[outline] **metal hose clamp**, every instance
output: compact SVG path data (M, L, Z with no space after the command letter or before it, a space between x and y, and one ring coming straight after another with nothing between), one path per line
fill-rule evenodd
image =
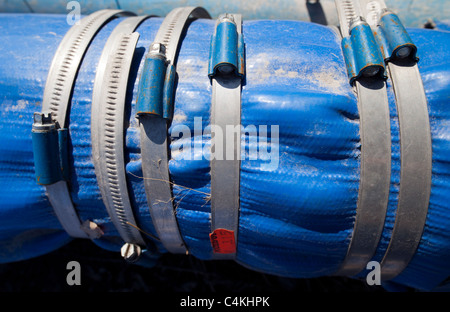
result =
M98 183L102 198L108 213L115 227L126 244L131 245L131 249L141 248L145 246L145 242L136 224L128 191L125 166L124 145L124 127L125 103L130 69L139 35L135 30L148 16L128 17L117 25L109 37L103 49L97 69L92 98L91 119L91 134L93 162Z
M216 148L211 160L211 232L210 237L213 250L213 258L218 259L236 259L239 223L240 195L240 165L241 149L240 145L241 129L241 87L245 69L244 58L244 43L242 33L242 18L240 14L225 14L219 16L211 42L209 70L209 76L212 82L211 125L211 145ZM229 143L227 135L221 146L217 146L215 142L214 128L218 127L224 134L226 128L231 126L237 131ZM221 153L216 149L221 147Z
M140 81L136 108L140 126L140 137L142 168L147 200L153 223L160 241L167 250L172 253L186 253L186 247L181 236L176 218L173 202L172 187L169 174L168 164L169 160L168 147L168 123L172 117L174 99L175 65L177 51L180 44L181 37L188 24L189 18L210 18L208 12L200 7L186 7L173 9L165 18L161 25L146 57Z
M336 275L353 276L365 269L367 264L375 253L383 230L388 203L391 171L391 140L389 107L384 77L377 76L369 77L360 76L352 82L357 92L358 107L360 118L361 160L360 181L354 229L345 258ZM345 38L349 36L351 22L358 19L362 14L357 2L350 0L336 0L340 25L341 35ZM372 44L374 40L370 40L369 48L375 50L365 50L366 46L358 50L353 50L354 54L371 53L380 54L378 46ZM365 36L374 38L371 32L366 23Z
M56 52L51 65L44 90L42 112L35 116L35 123L33 131L33 139L34 153L40 161L35 163L38 183L45 184L48 197L57 217L65 231L72 237L87 238L97 238L98 234L85 230L72 203L67 183L68 177L67 148L69 120L68 116L70 108L71 94L77 73L84 55L97 32L109 21L119 14L131 14L121 10L101 10L82 19L80 23L71 27L62 40ZM59 167L44 179L40 178L40 173L53 166ZM45 124L54 124L54 128L50 127L46 135L42 129ZM55 130L59 134L56 144L53 133ZM44 146L38 142L45 142ZM45 169L41 170L43 165Z
M395 95L399 122L400 140L400 183L396 216L389 244L381 262L381 279L386 280L394 278L406 268L418 248L426 221L431 189L432 163L432 148L429 117L425 93L417 62L416 53L417 49L397 16L386 9L386 3L382 0L369 1L360 0L364 13L368 16L376 16L371 21L370 25L378 34L391 79Z

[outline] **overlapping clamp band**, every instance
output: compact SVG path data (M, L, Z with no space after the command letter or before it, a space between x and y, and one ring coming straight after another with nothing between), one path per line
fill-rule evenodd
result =
M240 202L240 161L241 149L240 145L241 129L241 88L245 70L245 49L242 31L242 18L240 14L226 14L219 16L211 42L209 70L208 74L212 83L211 130L211 145L216 149L211 152L211 229L210 238L213 249L213 259L235 259L237 250ZM216 142L215 128L224 133L231 126L235 134L231 140L228 135L224 137L224 142Z
M134 248L136 256L145 245L145 240L138 229L127 187L124 141L125 107L128 84L128 79L139 34L135 30L148 16L134 16L125 19L117 25L110 35L103 49L97 68L93 91L91 113L91 133L93 161L98 184L106 210L119 234L125 243L124 248ZM124 252L123 256L130 261L137 260L137 256L129 259Z
M34 160L37 183L45 186L49 200L58 219L65 231L72 237L85 238L98 238L103 234L100 228L93 226L89 220L81 222L72 202L68 187L69 173L68 152L68 135L70 103L74 81L84 55L96 33L109 21L119 14L126 15L131 13L120 10L101 10L82 19L79 24L72 26L62 40L56 52L51 65L44 90L42 112L34 114L34 122L32 132Z
M172 188L168 166L169 159L168 142L168 124L172 117L174 104L176 71L175 67L177 51L179 46L181 37L188 24L190 18L210 18L208 12L200 7L184 7L174 9L167 15L162 23L146 57L140 80L136 109L136 116L139 120L140 126L140 139L142 166L143 175L147 200L153 223L160 241L167 250L172 253L186 253L187 249L179 230L173 202Z
M383 229L388 204L391 170L391 140L389 106L386 89L384 60L370 27L361 17L360 3L350 0L336 0L340 25L341 34L343 37L342 46L348 71L349 81L356 89L360 122L361 158L360 181L356 213L353 231L347 252L342 264L336 274L338 275L353 276L364 270L376 251Z
M382 281L392 279L399 275L407 266L416 252L421 239L427 216L431 187L432 165L432 148L429 117L425 93L417 62L417 49L397 15L387 9L384 0L360 0L365 15L375 35L383 53L395 94L399 122L400 142L400 183L396 216L389 244L381 262L381 275Z
M337 1L341 3L342 9L337 11L344 11L345 19L341 25L341 33L343 37L342 42L342 47L344 54L350 84L353 85L356 80L363 77L368 77L382 79L386 79L384 60L380 52L379 47L370 27L366 21L360 16L351 11L352 0ZM355 12L359 11L356 7L352 7ZM339 14L340 19L341 21L341 14ZM342 31L349 31L347 33Z

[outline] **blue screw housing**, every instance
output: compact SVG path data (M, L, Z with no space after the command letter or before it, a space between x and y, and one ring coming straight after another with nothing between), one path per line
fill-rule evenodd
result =
M68 180L68 144L68 129L56 129L56 124L51 119L51 113L47 116L41 113L35 113L35 121L32 130L32 140L34 160L36 180L39 185L50 185L62 180Z
M348 75L350 83L353 85L354 81L364 75L369 70L376 74L373 75L374 78L386 79L384 61L383 57L370 27L367 23L363 23L352 28L350 32L350 36L343 38L342 43L342 47L347 68Z
M153 115L167 119L171 119L173 114L174 92L174 87L176 75L175 67L171 64L167 64L166 59L159 55L148 54L146 57L140 81L136 107L136 116L138 117L144 114Z
M408 47L410 52L406 57L411 61L418 62L417 53L417 48L411 39L405 28L397 15L391 12L389 12L382 16L379 22L379 25L374 33L376 40L379 45L384 58L386 62L401 58L397 53L403 48Z
M215 34L213 35L211 40L209 64L208 76L211 78L217 74L217 69L224 65L232 67L235 75L243 77L245 71L244 54L244 42L242 34L238 33L236 24L229 21L223 21L217 25Z

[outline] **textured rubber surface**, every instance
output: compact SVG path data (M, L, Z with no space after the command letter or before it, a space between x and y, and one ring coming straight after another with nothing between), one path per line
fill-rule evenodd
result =
M330 275L337 270L346 253L354 220L359 182L360 150L358 113L355 95L349 86L339 39L331 29L315 24L291 21L244 21L243 32L246 42L246 78L242 92L242 125L279 125L279 164L276 170L263 170L260 165L271 160L243 160L241 164L241 204L237 261L247 267L272 274L293 277L312 277ZM0 27L5 39L0 47L0 186L0 262L9 262L43 254L68 242L69 238L62 230L50 207L43 188L35 183L31 142L32 113L41 109L43 89L53 54L68 28L65 15L14 15L0 15ZM450 275L450 234L447 230L450 223L449 203L450 199L450 111L448 107L450 92L450 33L429 30L409 29L409 33L421 52L419 65L428 102L433 148L433 173L429 211L421 243L409 266L392 281L409 286L426 289L433 287ZM106 236L95 242L105 249L119 251L121 241L108 216L100 195L91 158L90 137L90 105L96 66L104 44L120 18L107 24L96 36L83 60L74 89L70 119L71 153L71 196L82 220L91 219L103 227ZM171 146L173 152L186 140L209 146L208 128L211 98L211 85L207 76L210 38L216 21L198 20L191 23L181 45L177 66L178 79L173 123L170 131L180 124L190 126L192 138L173 139ZM173 153L169 168L174 186L174 201L181 232L191 254L201 259L211 259L210 233L210 179L208 159L193 161L183 159L182 153ZM161 18L152 18L141 24L137 31L141 34L130 74L131 82L126 104L129 123L126 134L127 179L138 225L144 231L155 235L146 201L139 152L139 128L134 112L141 62L161 23ZM393 161L389 205L385 228L374 259L380 261L388 244L397 205L399 174L399 139L394 96L388 81L388 97L390 104ZM202 117L203 134L194 133L194 117ZM248 150L253 141L246 133L242 149ZM152 248L151 237L145 236Z

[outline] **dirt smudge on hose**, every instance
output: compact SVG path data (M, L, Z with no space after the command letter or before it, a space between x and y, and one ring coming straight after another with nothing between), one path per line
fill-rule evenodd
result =
M270 84L268 83L283 85L279 80L282 79L293 79L298 81L288 83L290 85L328 93L339 94L347 94L351 89L348 84L345 69L339 67L339 65L332 62L326 62L320 67L312 63L299 63L297 58L290 58L289 56L275 57L266 53L259 53L247 67L247 80L249 84Z
M343 73L337 70L333 65L329 67L323 67L318 71L314 72L311 78L311 82L315 83L320 88L329 90L331 93L338 94L344 94L350 91L350 89L347 82L346 77Z

